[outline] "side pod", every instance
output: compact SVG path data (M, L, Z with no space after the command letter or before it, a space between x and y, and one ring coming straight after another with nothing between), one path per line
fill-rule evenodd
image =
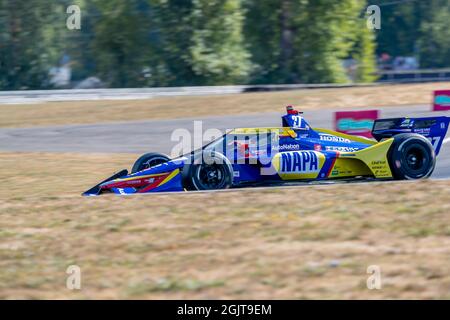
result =
M362 150L354 152L342 152L340 155L341 158L348 158L357 159L363 162L371 171L375 178L388 179L393 177L389 164L388 157L388 152L394 140L393 137L382 142Z

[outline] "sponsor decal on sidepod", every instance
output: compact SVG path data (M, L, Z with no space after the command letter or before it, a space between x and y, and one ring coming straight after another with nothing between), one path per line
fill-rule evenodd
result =
M281 158L281 173L311 173L319 171L319 160L317 155L315 152L307 151L300 152L288 152L282 153Z
M326 151L330 151L345 152L354 152L360 150L360 148L356 147L337 146L336 146L326 146Z
M272 146L272 150L277 151L289 151L300 150L300 145L298 144L284 144L282 145L276 146Z
M351 140L350 140L346 138L335 136L328 134L320 134L320 140L324 141L333 142L351 143Z

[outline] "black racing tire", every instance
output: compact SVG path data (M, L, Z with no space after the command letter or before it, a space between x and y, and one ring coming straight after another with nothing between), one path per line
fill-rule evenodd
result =
M231 187L233 183L233 169L231 163L223 154L215 152L208 153L210 154L203 153L203 160L201 159L202 155L201 153L191 158L192 164L185 165L183 172L183 183L186 189L191 190L208 190L227 189Z
M433 173L436 162L436 155L433 147L428 139L421 135L410 133L405 133L394 136L394 141L388 154L389 162L394 178L398 180L411 180L428 178Z
M151 167L154 166L170 161L170 158L166 155L159 153L148 153L143 155L138 159L137 159L132 168L132 169L131 173L135 173Z

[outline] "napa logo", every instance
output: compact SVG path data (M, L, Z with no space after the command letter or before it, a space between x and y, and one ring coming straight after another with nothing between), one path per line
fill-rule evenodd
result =
M338 121L337 126L338 130L342 131L357 130L371 130L373 126L374 121L369 119L365 119L357 120L349 118L343 118Z
M450 96L444 95L437 95L435 98L435 103L439 105L446 106L450 106Z
M300 152L285 152L281 154L281 173L311 173L319 171L319 158L315 152L305 151Z

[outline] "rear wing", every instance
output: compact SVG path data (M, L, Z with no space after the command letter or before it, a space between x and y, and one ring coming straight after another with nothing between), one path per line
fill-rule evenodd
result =
M439 154L440 149L447 132L450 120L450 117L441 116L443 117L404 118L381 119L375 120L372 131L372 134L375 139L379 141L385 138L390 138L401 133L414 133L422 135L428 139L434 147L436 154Z

